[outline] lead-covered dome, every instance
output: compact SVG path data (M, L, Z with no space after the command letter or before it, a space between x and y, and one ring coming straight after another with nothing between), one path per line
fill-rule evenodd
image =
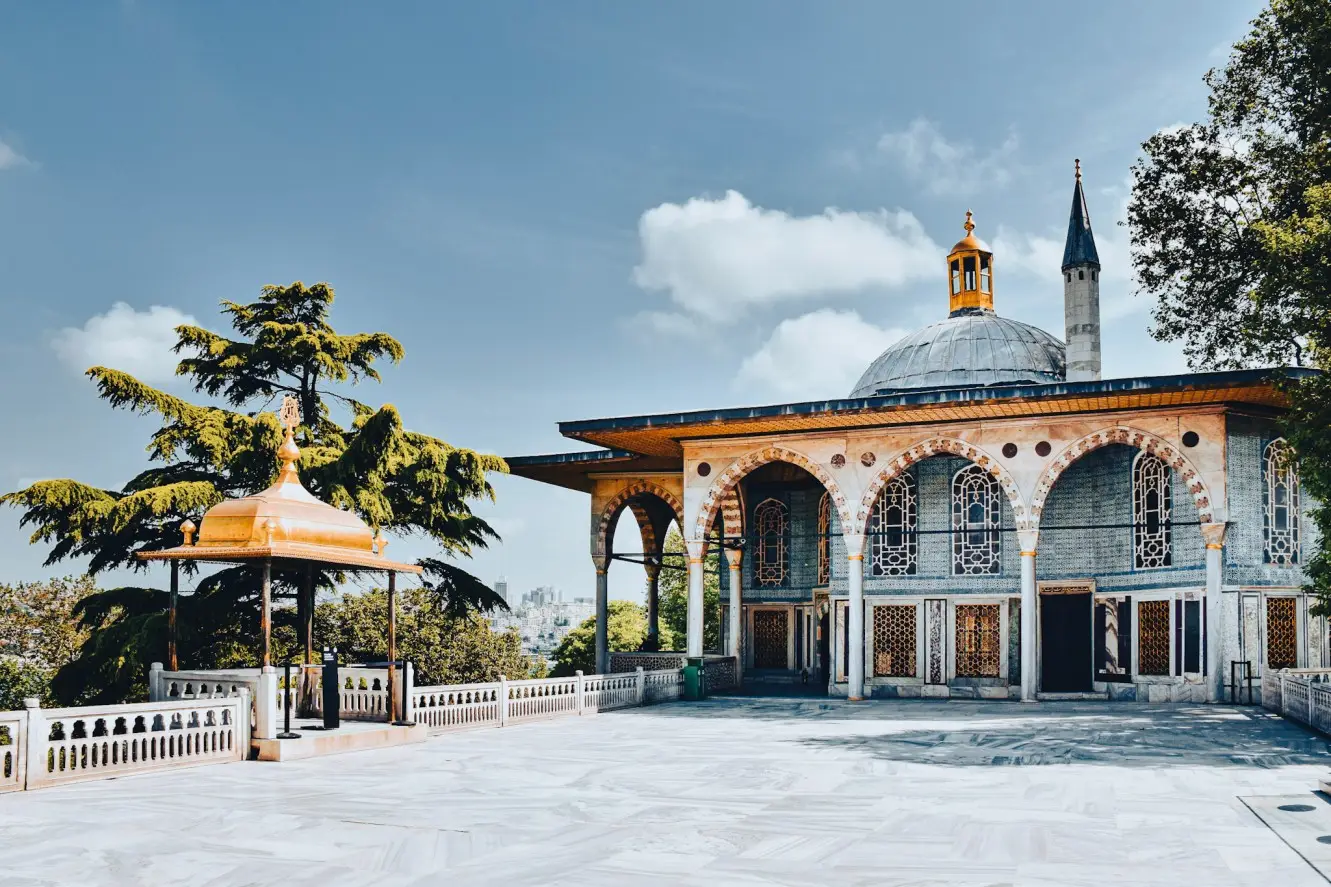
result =
M983 386L1006 383L1044 383L1065 381L1065 345L1043 330L1017 321L997 316L991 311L973 309L955 314L945 320L913 332L891 346L870 365L851 393L851 397L871 396L883 390Z

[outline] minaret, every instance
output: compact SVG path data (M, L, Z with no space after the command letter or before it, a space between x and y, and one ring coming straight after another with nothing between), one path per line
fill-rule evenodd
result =
M1082 186L1080 162L1075 160L1076 177L1062 267L1064 278L1066 346L1066 377L1068 381L1092 381L1101 379L1101 350L1099 280L1100 266Z

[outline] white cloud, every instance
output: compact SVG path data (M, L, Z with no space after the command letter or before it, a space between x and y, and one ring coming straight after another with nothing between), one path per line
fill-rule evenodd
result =
M178 358L171 350L178 340L174 329L181 324L196 324L194 318L168 306L151 306L146 311L138 312L124 302L117 302L106 313L92 316L82 327L71 327L60 330L52 339L52 346L60 359L72 368L81 371L91 366L102 365L128 372L145 382L161 382L173 378Z
M1012 179L1015 154L1020 142L1013 131L998 147L983 152L970 143L949 141L932 121L919 117L903 130L886 133L879 138L878 151L935 194L967 194L989 187L1002 187Z
M822 309L802 316L782 321L763 345L743 361L735 379L735 389L754 393L761 392L788 400L838 398L846 396L869 364L886 348L906 334L907 330L882 328L863 320L857 312Z
M687 314L711 321L733 321L752 307L831 294L847 294L880 287L896 287L937 274L940 250L911 213L903 210L860 213L828 208L818 215L799 216L755 206L733 189L720 199L694 198L683 204L666 203L645 212L638 223L643 258L634 271L634 280L643 289L668 292L675 305Z
M0 170L31 165L31 161L3 141L0 141Z

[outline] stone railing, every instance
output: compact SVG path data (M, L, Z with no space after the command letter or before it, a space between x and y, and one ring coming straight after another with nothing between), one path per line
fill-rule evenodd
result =
M1262 679L1262 704L1265 708L1331 735L1331 669L1313 669L1291 670L1287 669L1276 672L1267 670Z
M0 712L0 793L21 790L25 787L26 777L26 739L28 715L26 711Z
M505 679L493 683L415 687L411 692L412 713L417 722L426 724L432 733L476 727L501 727L514 723L567 716L578 716L678 699L682 696L683 674L681 669L646 671L638 668L629 673L584 676L580 671L572 677L509 681Z
M0 772L6 774L0 790L32 789L154 771L242 760L247 758L250 740L250 702L248 690L243 688L231 697L168 700L160 702L44 709L32 698L24 712L0 712L0 725L9 729L10 743L0 745Z
M687 656L683 652L634 652L612 653L610 657L610 672L615 673L628 673L640 668L649 671L668 669L681 669L687 664ZM740 671L735 657L716 654L704 654L704 680L708 693L717 693L738 689L740 682Z

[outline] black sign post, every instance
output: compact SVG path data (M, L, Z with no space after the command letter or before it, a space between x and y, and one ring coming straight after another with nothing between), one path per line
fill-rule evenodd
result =
M340 725L340 686L338 670L338 654L335 647L331 651L326 647L322 654L323 673L322 677L323 697L323 728L327 730L337 729Z

